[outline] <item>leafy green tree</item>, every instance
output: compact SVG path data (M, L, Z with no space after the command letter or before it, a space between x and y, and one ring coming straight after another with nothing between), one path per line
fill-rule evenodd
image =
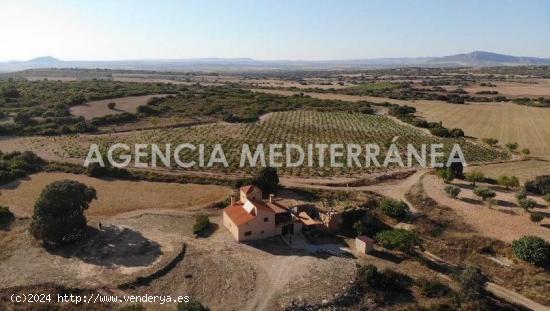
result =
M496 195L496 193L488 188L478 187L474 189L474 194L479 197L484 201L488 200L486 199L494 198Z
M515 254L518 258L533 264L541 266L546 266L550 264L550 243L539 237L535 236L524 236L519 239L512 242L512 248Z
M260 170L253 179L252 183L260 188L265 193L263 194L269 193L273 193L278 189L279 185L279 179L277 169L272 167L265 167Z
M505 187L506 189L519 187L519 180L516 176L512 176L502 175L497 178L497 184L498 184Z
M31 225L31 232L34 237L41 240L46 244L57 245L73 242L83 236L86 225L86 218L84 212L89 206L90 202L97 198L95 189L79 182L68 180L61 180L53 182L45 187L35 204L34 213Z
M410 212L410 210L408 206L405 202L392 199L388 198L382 200L380 207L380 211L384 214L397 220L401 220L408 216Z
M540 175L542 176L538 176L533 180L526 182L525 185L526 190L536 194L543 195L550 194L550 175Z
M210 225L210 221L208 216L203 214L195 216L195 222L193 228L193 233L197 235L203 233Z
M450 167L446 168L442 168L438 169L436 173L438 177L442 179L445 183L448 183L452 181L455 177L453 171Z
M505 145L507 149L511 152L515 152L519 146L519 144L517 143L508 143Z
M382 231L376 235L375 239L378 244L385 248L392 250L397 250L409 254L413 254L415 246L420 246L420 240L416 233L407 230L401 229L393 229L389 230Z
M535 223L539 223L540 222L545 218L544 214L535 212L530 214L530 220Z
M460 194L461 190L459 187L452 185L447 185L444 189L444 190L451 198L455 198Z
M518 201L520 207L527 211L531 209L536 207L537 205L536 201L533 200L529 198L525 198Z
M494 147L495 146L497 145L499 141L497 139L493 138L486 138L482 139L483 142L489 145Z
M465 177L467 181L471 182L474 187L476 186L476 182L480 182L484 181L485 177L483 173L474 170L465 174Z

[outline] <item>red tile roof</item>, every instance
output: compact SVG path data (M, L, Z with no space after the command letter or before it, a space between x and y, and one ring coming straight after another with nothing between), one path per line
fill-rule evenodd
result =
M356 238L366 243L374 243L374 240L367 236L357 236Z
M236 226L239 226L244 224L247 223L255 218L256 217L252 214L247 212L246 211L243 207L243 203L239 201L228 207L223 210Z

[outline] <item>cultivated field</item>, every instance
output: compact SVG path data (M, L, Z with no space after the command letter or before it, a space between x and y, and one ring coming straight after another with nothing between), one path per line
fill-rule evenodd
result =
M96 117L101 117L106 115L117 114L125 112L133 113L137 113L137 107L141 105L145 105L150 98L157 97L162 97L167 95L145 95L143 96L131 96L104 100L92 101L79 105L71 107L70 112L76 116L83 116L86 120L90 120ZM114 109L109 109L107 105L113 101L116 105Z
M519 82L494 82L495 87L471 86L463 88L464 90L473 94L479 91L496 91L500 93L498 94L513 98L518 97L537 97L541 96L545 97L550 96L550 80L546 79L532 79Z
M550 161L546 160L531 159L531 160L508 162L475 166L466 167L465 172L475 170L484 173L486 177L497 178L503 175L514 176L518 177L521 183L531 179L542 174L550 174Z
M87 214L92 216L105 215L113 215L138 210L163 210L167 209L176 210L183 210L203 207L209 204L221 201L227 198L231 192L230 188L214 185L179 184L138 181L129 181L91 178L84 175L79 175L63 173L39 173L30 176L26 179L16 181L0 187L1 194L0 199L0 205L8 206L17 216L24 217L32 216L34 203L45 186L53 181L66 179L75 180L95 188L98 193L98 199L92 202Z
M336 99L352 101L365 100L381 103L386 102L414 106L417 110L417 115L434 122L442 121L444 126L451 128L462 128L466 135L478 138L497 138L502 146L507 143L518 142L521 148L529 148L532 155L542 157L550 157L550 109L544 108L524 106L510 103L472 103L465 105L451 104L439 101L423 100L409 101L367 96L358 96L334 94L305 93L313 97L324 99ZM255 90L284 95L291 95L295 93L290 91L266 90Z

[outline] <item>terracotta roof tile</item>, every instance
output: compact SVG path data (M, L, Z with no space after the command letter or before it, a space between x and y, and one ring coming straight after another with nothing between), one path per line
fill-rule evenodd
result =
M239 226L244 224L247 223L255 218L255 216L250 213L246 212L246 211L243 207L243 203L241 202L237 202L233 204L234 205L228 207L223 210L236 226Z

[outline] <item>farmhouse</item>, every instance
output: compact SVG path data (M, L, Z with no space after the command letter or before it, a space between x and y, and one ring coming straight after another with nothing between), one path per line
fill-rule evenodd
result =
M223 209L223 223L237 241L243 241L259 239L280 235L292 234L301 230L301 222L292 215L290 209L281 204L274 199L273 195L269 195L269 201L262 200L262 190L255 186L251 186L240 187L240 195L239 200L235 202L232 196L231 205Z

